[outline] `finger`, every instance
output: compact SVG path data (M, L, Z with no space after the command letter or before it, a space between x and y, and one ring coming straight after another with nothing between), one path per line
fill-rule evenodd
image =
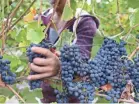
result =
M57 51L55 52L57 56L60 56L61 52L60 54L60 51Z
M33 61L34 64L42 66L46 66L50 64L51 60L49 58L45 59L41 58L35 58Z
M35 80L44 78L53 76L52 73L44 73L42 74L30 75L26 78L29 80Z
M43 48L39 47L32 47L31 50L36 53L41 54L47 57L49 57L53 56L53 53L48 49Z
M51 70L53 69L47 66L38 66L32 63L31 63L30 67L32 71L40 73L49 72L53 71Z

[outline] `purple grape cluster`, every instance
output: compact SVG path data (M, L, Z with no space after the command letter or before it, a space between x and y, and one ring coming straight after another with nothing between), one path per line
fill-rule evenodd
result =
M89 75L89 68L90 68L88 63L89 59L85 56L83 56L81 55L79 47L76 45L68 46L70 45L65 45L61 50L61 54L60 58L61 62L61 68L62 72L61 73L63 84L66 90L65 89L63 93L67 93L65 94L68 98L68 96L73 96L77 98L82 103L88 103L93 101L94 99L94 95L95 87L94 89L93 83L84 81L84 79L82 79L88 75ZM82 80L79 82L74 81L77 76Z
M16 78L16 74L12 73L10 69L10 63L12 63L8 60L4 60L2 56L0 56L0 74L3 82L7 84L11 84L10 85L15 83Z
M125 64L129 75L132 82L134 86L133 86L135 90L136 97L135 100L139 101L139 57L137 56L133 58L133 61L129 60L126 60Z
M64 84L65 88L67 88L68 95L77 97L80 101L81 102L87 103L93 101L93 99L89 100L84 100L87 98L82 97L84 96L88 96L83 94L87 92L82 93L82 91L78 89L82 89L83 85L82 86L83 81L76 83L78 82L74 82L74 80L76 76L80 76L82 80L85 76L86 76L90 77L87 79L89 82L90 86L92 86L92 93L95 92L95 87L98 88L99 88L104 85L108 84L108 83L112 85L112 89L110 91L106 92L103 93L108 95L107 96L106 99L108 99L112 102L117 103L123 90L127 83L127 82L130 78L127 71L125 68L124 59L122 59L123 56L127 56L127 55L125 47L126 43L123 41L122 41L119 43L118 43L114 40L107 38L106 39L105 37L104 42L101 47L97 54L93 60L89 60L88 58L83 58L85 57L81 55L78 45L74 45L70 46L66 45L61 49L61 56L60 61L61 59L62 76L62 80ZM91 94L92 98L94 98L94 94ZM78 85L81 85L79 88ZM81 95L84 95L82 96L81 98Z
M34 58L38 58L36 57L42 58L46 58L44 55L32 52L31 49L33 47L40 47L48 49L53 48L53 46L50 41L44 39L43 41L38 44L31 44L27 49L27 50L26 54L29 60L29 62L31 62L32 63ZM29 81L30 89L33 90L37 88L40 88L42 83L42 80L38 79L40 80L37 80ZM29 74L34 75L38 73L31 71L31 73Z
M127 56L126 50L125 47L126 43L123 41L122 40L119 44L114 40L107 38L105 38L101 48L100 49L94 59L89 62L91 63L89 63L91 67L90 74L90 78L97 88L98 88L109 83L110 84L112 85L112 90L108 92L105 93L109 96L107 96L106 99L108 99L112 102L117 103L123 90L127 83L127 82L130 78L127 72L128 71L124 69L124 59L122 59L122 56Z
M31 62L32 63L34 58L38 57L42 58L46 58L44 55L38 54L31 51L31 48L34 47L39 47L48 49L53 47L53 43L52 45L51 42L47 40L44 39L43 41L38 44L32 44L34 43L30 44L30 45L27 49L27 50L26 54L29 60L29 62Z

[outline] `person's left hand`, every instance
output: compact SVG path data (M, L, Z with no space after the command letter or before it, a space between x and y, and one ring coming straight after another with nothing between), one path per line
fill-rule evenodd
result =
M30 80L35 80L39 79L52 77L58 74L58 73L60 69L60 62L59 58L48 49L37 47L33 47L32 50L33 52L44 55L45 57L46 55L46 59L42 58L36 58L32 61L34 62L30 64L30 69L33 71L39 73L34 75L29 75L27 79Z

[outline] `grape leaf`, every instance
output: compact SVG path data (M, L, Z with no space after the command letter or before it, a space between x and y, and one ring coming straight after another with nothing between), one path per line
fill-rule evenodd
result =
M20 104L20 103L16 96L13 96L13 97L5 102L5 104L12 104L10 103L16 104Z
M57 50L61 50L59 49L65 44L70 44L73 33L68 31L69 30L64 30L61 34L59 38L59 39L56 44Z
M38 103L38 100L37 102L36 97L40 99L43 97L42 94L42 89L36 89L32 91L29 90L29 88L25 88L25 89L20 92L20 93L27 104L28 103Z
M62 19L66 21L67 21L73 18L73 11L71 7L67 4L66 6L65 4L64 10L62 15Z
M36 43L37 44L42 41L43 38L44 40L45 36L45 35L43 31L43 27L39 26L38 23L39 22L32 22L28 24L27 33L27 37L26 35L27 39L28 40L32 42L32 43Z
M17 57L16 56L8 55L5 54L3 55L4 59L7 59L11 61L11 65L10 63L11 68L15 67L20 64L21 64L21 60Z
M6 97L2 95L0 95L0 103L5 103L6 99Z
M139 6L139 0L128 0L128 6L132 8L138 8Z
M16 71L16 73L18 73L22 71L23 71L24 67L23 64L21 67L20 65Z
M91 56L92 58L95 57L100 48L102 43L103 43L103 40L104 38L97 34L96 35L93 40L94 40L92 46Z

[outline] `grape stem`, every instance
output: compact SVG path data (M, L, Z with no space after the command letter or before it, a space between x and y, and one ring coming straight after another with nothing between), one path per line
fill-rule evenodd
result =
M10 86L8 85L5 86L14 93L23 103L25 103L24 99Z
M50 19L49 24L48 22L47 26L45 30L45 32L46 34L49 28L52 23L52 18L54 15L56 11L56 9L60 0L57 0L56 4L54 8L54 10Z
M139 46L130 54L132 55L129 55L128 59L131 60L133 58L131 57L135 57L134 56L137 52L138 50L139 52Z
M123 39L124 40L126 40L128 36L132 31L134 29L138 27L139 27L139 24L137 24L135 25L129 29L130 30L126 33L128 34L124 36Z
M3 51L5 44L5 34L6 33L2 32L2 46L1 51L1 55L4 54L4 49ZM3 22L2 29L4 29L4 24Z
M106 97L108 95L98 93L97 91L95 94L96 95L102 97Z

